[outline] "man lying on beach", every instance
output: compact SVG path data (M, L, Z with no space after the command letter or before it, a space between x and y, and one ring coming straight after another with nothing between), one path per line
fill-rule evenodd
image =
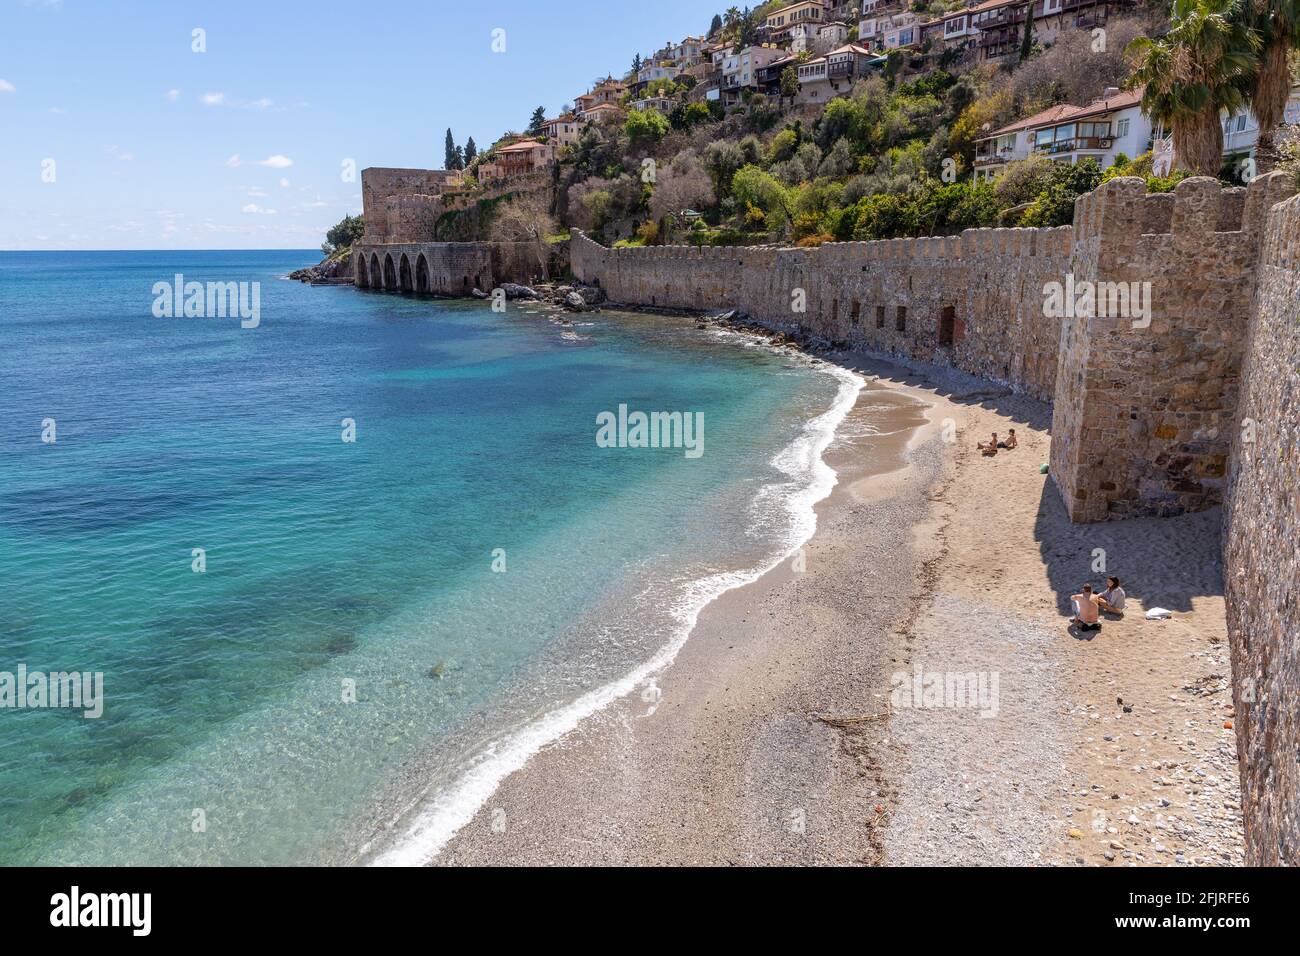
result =
M1093 593L1092 584L1085 584L1082 589L1082 593L1071 596L1076 613L1072 623L1077 624L1081 630L1100 629L1098 596Z
M998 445L998 437L996 431L992 435L992 440L988 443L977 443L977 449L981 451L982 455L986 457L991 457L997 455Z
M1121 585L1119 578L1110 575L1107 580L1108 585L1107 590L1097 596L1097 603L1102 610L1112 614L1122 616L1126 601L1126 594Z
M999 446L1009 450L1017 447L1018 441L1014 429L1009 429L1008 435L1004 442Z

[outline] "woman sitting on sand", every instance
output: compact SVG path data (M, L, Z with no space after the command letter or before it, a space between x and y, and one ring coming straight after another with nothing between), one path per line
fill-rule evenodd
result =
M998 445L998 437L996 431L992 435L992 440L988 443L977 443L977 449L981 451L982 455L986 457L991 457L997 455Z
M1121 586L1119 577L1109 576L1107 580L1108 585L1107 590L1097 596L1097 603L1102 610L1112 614L1122 616L1126 601L1126 594Z

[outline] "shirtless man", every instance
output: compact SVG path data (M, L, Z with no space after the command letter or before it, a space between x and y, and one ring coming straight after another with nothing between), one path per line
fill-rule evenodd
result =
M977 449L981 451L982 455L986 457L991 457L997 455L998 445L998 437L996 431L992 435L992 440L988 443L977 443Z
M1079 625L1081 630L1100 629L1098 596L1093 593L1092 584L1085 584L1082 589L1082 593L1070 596L1077 611L1072 623Z
M1008 450L1016 448L1018 444L1018 440L1014 429L1009 429L1008 435L1004 442L1003 447Z

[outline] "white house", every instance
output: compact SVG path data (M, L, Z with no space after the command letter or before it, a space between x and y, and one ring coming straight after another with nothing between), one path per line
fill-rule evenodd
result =
M637 82L641 84L649 84L658 81L665 81L672 80L682 72L679 66L665 62L646 63L637 73Z
M880 44L887 50L911 46L920 42L922 17L910 11L905 11L891 16L887 25L880 26Z
M1121 92L1115 88L1108 88L1102 97L1086 106L1060 105L994 131L976 140L975 173L978 178L992 179L1010 162L1024 159L1031 155L1043 155L1057 162L1075 163L1088 158L1095 159L1104 170L1112 165L1121 153L1132 159L1152 149L1154 126L1140 107L1142 90Z
M1224 131L1224 157L1236 155L1253 157L1259 134L1258 123L1250 109L1246 109L1229 116L1222 116ZM1283 124L1300 124L1300 82L1293 86L1284 111Z

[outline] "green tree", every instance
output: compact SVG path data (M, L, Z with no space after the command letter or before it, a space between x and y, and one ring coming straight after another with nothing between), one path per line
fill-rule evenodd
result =
M717 34L722 28L723 24L722 17L716 13L713 18L707 35L711 37Z
M1272 166L1274 162L1273 136L1283 117L1293 82L1290 60L1290 52L1300 46L1300 0L1246 0L1244 11L1249 23L1261 37L1263 48L1257 68L1247 82L1252 112L1259 125L1257 153L1262 168Z
M738 206L760 211L763 215L763 221L770 229L789 220L791 210L789 198L785 189L771 174L754 165L745 165L734 174L731 185Z
M780 95L782 102L789 100L793 101L798 94L800 88L797 69L792 65L786 67L782 72L780 78Z
M472 136L467 141L464 148L464 161L466 168L478 157L478 150Z
M1199 175L1216 175L1221 167L1223 138L1220 112L1226 110L1229 115L1243 108L1260 44L1259 36L1236 13L1238 0L1173 0L1170 31L1160 38L1138 37L1127 48L1136 65L1127 83L1130 88L1145 86L1141 107L1155 120L1172 128L1177 165Z
M1023 214L1019 225L1033 227L1048 227L1065 225L1073 223L1075 201L1078 197L1096 189L1102 181L1102 172L1096 161L1090 158L1073 165L1060 163L1056 168L1047 187Z
M539 106L532 113L527 130L530 134L537 135L541 133L546 119L544 106Z
M1034 40L1033 24L1036 2L1030 2L1027 7L1025 25L1019 55L1019 61L1023 62L1031 56Z
M643 65L642 59L639 53L636 53L632 65L632 73L634 74L639 73Z
M628 113L624 128L632 146L643 146L658 142L669 130L669 121L656 110L648 109L644 110L632 110Z
M364 222L362 216L344 216L340 222L328 230L325 243L321 246L322 251L326 256L330 256L339 251L349 247L363 236L365 231Z
M444 169L451 170L455 170L463 168L461 164L461 158L458 152L452 131L449 127L446 132L445 143L445 150Z

